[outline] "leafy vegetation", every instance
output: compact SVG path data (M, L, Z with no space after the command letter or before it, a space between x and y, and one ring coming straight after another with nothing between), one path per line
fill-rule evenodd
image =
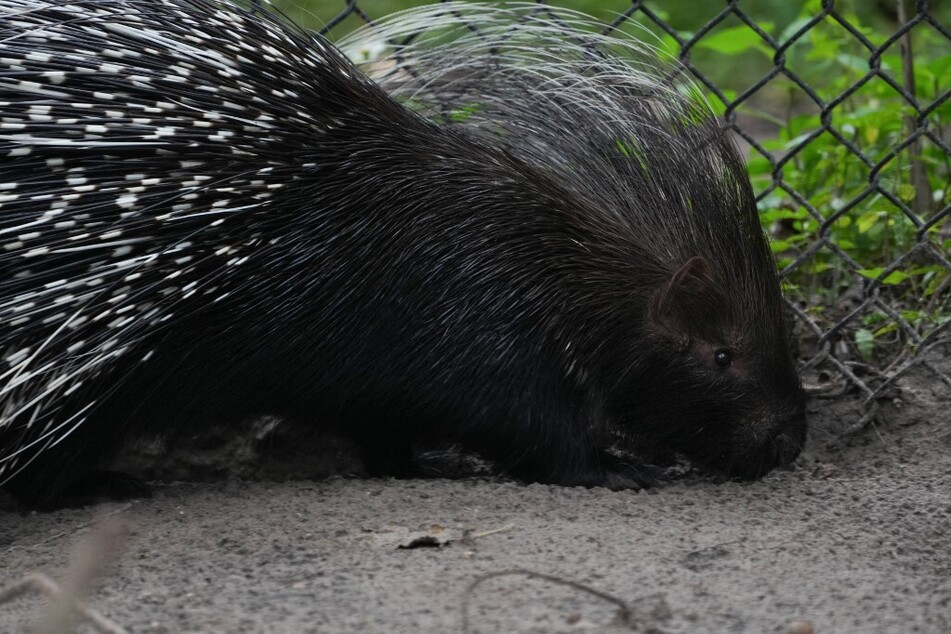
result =
M816 0L804 4L801 15L778 34L768 21L758 25L782 44L791 43L785 51L785 71L763 87L768 101L743 98L736 112L776 127L775 135L759 141L760 149L750 148L749 170L757 192L761 192L760 211L781 267L787 271L786 292L801 299L819 321L826 310L838 316L855 307L842 305L841 299L875 288L886 304L875 304L852 330L852 341L863 356L871 357L877 346L905 340L897 315L923 336L949 319L949 272L939 257L951 255L951 159L946 150L951 133L951 44L945 35L925 24L910 30L913 58L902 51L908 40L889 41L894 29L871 29L856 11L841 13L847 22L869 41L871 48L831 17L812 23L822 4ZM761 55L773 60L777 52L747 26L720 30L699 44L724 56ZM737 97L737 90L724 90L728 103ZM914 136L920 130L932 136Z

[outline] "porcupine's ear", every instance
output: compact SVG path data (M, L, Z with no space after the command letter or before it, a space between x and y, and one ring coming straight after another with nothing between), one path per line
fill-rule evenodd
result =
M714 289L714 282L711 267L703 257L695 256L682 265L675 273L654 292L648 307L648 320L650 327L663 336L676 340L686 346L689 335L690 324L702 319L705 308L706 300Z

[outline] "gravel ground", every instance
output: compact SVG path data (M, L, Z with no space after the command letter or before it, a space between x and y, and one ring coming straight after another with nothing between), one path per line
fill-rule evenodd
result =
M951 632L951 391L929 373L909 375L899 399L883 404L879 421L864 432L836 442L835 433L861 416L857 400L812 398L810 448L791 470L776 472L758 483L719 483L693 476L642 493L518 484L491 478L405 481L333 478L321 481L182 483L157 485L154 498L39 514L0 511L0 587L33 572L44 573L68 587L82 587L86 605L132 632L457 632L729 632ZM18 632L50 612L49 603L35 592L0 605L0 632ZM93 582L96 562L106 564Z

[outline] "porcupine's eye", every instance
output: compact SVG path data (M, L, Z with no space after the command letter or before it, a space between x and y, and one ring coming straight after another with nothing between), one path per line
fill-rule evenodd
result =
M721 349L714 351L714 361L717 366L721 368L726 368L732 365L733 361L733 354L727 349Z

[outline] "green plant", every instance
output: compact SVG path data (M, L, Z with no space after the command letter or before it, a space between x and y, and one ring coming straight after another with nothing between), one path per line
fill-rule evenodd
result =
M773 248L781 267L787 271L786 291L810 305L834 308L847 289L872 286L894 311L872 308L852 327L852 340L860 354L870 357L877 348L904 341L896 314L922 336L947 322L949 271L933 253L951 254L948 207L951 202L951 158L940 144L926 137L910 138L922 126L939 139L947 139L951 126L951 57L946 36L924 24L911 30L914 58L902 51L907 42L893 41L881 55L879 73L869 64L874 54L837 21L827 16L797 38L786 52L786 72L765 85L766 101L743 103L737 111L780 126L775 137L759 141L766 155L752 149L748 167L756 189L762 194L759 205L764 226L773 236ZM774 50L745 26L721 30L700 44L724 56L774 54ZM887 42L891 32L870 29L854 11L842 16L877 48ZM799 18L774 37L783 44L820 11L818 0L805 4ZM913 94L918 107L913 106L892 83ZM802 82L815 92L818 103L798 84ZM760 27L771 33L772 24L760 23Z

